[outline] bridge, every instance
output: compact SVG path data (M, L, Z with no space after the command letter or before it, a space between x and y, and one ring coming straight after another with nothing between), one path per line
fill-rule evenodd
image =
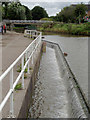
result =
M41 20L4 20L2 21L8 24L13 24L11 23L16 24L38 24L49 23L53 23L53 21L49 21Z
M39 20L3 20L3 23L6 23L7 27L8 28L12 30L13 30L13 27L16 26L25 26L23 27L31 25L32 26L31 29L34 28L32 29L36 29L36 27L40 26L45 23L53 23L53 21L49 21Z

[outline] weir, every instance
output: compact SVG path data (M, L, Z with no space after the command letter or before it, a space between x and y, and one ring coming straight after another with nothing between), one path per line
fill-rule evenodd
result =
M72 72L67 62L59 45L58 44L43 40L46 42L47 49L46 52L42 57L39 70L36 84L35 88L35 92L33 97L34 101L29 111L29 118L51 118L87 118L88 116L88 107L82 94L80 90L80 88L75 77Z
M34 39L34 40L26 49L16 60L0 77L0 83L1 83L5 76L10 72L10 90L0 104L0 112L2 112L2 110L10 98L10 108L9 112L7 112L10 118L14 117L19 118L26 118L27 112L29 108L28 118L33 118L88 118L89 110L89 106L85 100L84 97L75 77L72 72L67 62L59 45L55 43L49 42L45 40L41 41L42 36L41 32L29 30L26 30L24 36ZM13 95L15 86L16 86L21 78L22 82L22 86L23 90L20 92L23 92L24 88L25 87L26 89L24 92L24 95L21 99L22 99L22 102L20 108L19 107L18 112L17 116L16 113L18 107L19 106L15 107L16 112L14 110L14 106ZM20 59L22 63L22 69L19 75L16 80L13 81L13 68L14 66ZM25 86L24 85L24 71L27 67L28 73L30 77L29 76L28 84L25 84L27 86ZM41 54L43 50L42 51L44 45L46 45L46 53ZM31 64L33 69L31 73L31 71L29 68ZM24 63L24 57L26 61L25 65ZM42 56L41 61L40 60L40 56ZM45 43L42 45L43 41ZM39 66L40 63L40 68ZM39 72L38 70L39 67Z
M48 47L53 48L55 51L57 62L58 62L59 70L61 77L65 84L64 84L66 88L68 100L69 103L68 103L70 110L69 108L70 112L69 114L71 118L86 118L88 116L88 112L90 112L89 109L89 104L86 102L80 87L77 81L77 80L71 70L68 63L67 62L61 49L59 45L58 44L46 41Z

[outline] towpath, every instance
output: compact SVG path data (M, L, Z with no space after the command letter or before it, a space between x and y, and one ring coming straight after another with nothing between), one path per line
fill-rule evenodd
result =
M31 41L33 41L28 38L24 37L24 35L20 33L13 32L9 32L9 31L4 35L2 37L2 63L3 73L11 64L12 63L13 63L16 58L20 55L31 42Z
M24 34L20 33L6 31L8 32L2 36L2 55L0 59L2 59L2 72L4 72L16 59L25 49L25 48L33 41L29 38L24 37ZM8 74L3 81L2 84L2 98L4 98L8 91L10 87L9 76ZM3 117L5 117L6 118L9 114L9 104L7 103L3 110ZM18 107L16 106L19 106L20 102L17 103L17 101L15 102L14 103L14 108L16 112L15 114L17 114L17 111ZM17 66L19 65L16 65L14 69L14 80L18 74L16 70L18 69ZM18 94L17 96L21 96L26 92L24 91L19 93ZM23 101L19 100L21 98L19 97L18 98L14 98L14 101L18 99L18 101L21 101L22 104L22 102Z

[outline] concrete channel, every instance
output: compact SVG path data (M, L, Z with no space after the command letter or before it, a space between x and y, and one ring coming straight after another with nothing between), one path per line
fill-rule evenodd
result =
M43 42L46 42L46 53L43 53L42 58L41 60L38 74L34 90L34 92L33 97L32 95L33 100L32 104L29 110L28 118L80 118L88 118L89 107L88 106L83 96L76 79L73 74L67 62L59 45L58 44L46 41Z

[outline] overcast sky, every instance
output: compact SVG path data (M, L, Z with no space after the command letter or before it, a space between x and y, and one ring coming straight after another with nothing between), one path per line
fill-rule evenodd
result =
M58 13L59 13L63 7L68 6L74 3L76 4L79 3L84 2L82 3L87 3L90 1L88 0L66 0L64 1L66 2L62 2L65 0L21 0L20 1L22 4L27 6L27 8L28 6L31 11L32 7L33 9L35 5L36 7L37 5L43 7L47 12L49 16L55 16L57 12Z

